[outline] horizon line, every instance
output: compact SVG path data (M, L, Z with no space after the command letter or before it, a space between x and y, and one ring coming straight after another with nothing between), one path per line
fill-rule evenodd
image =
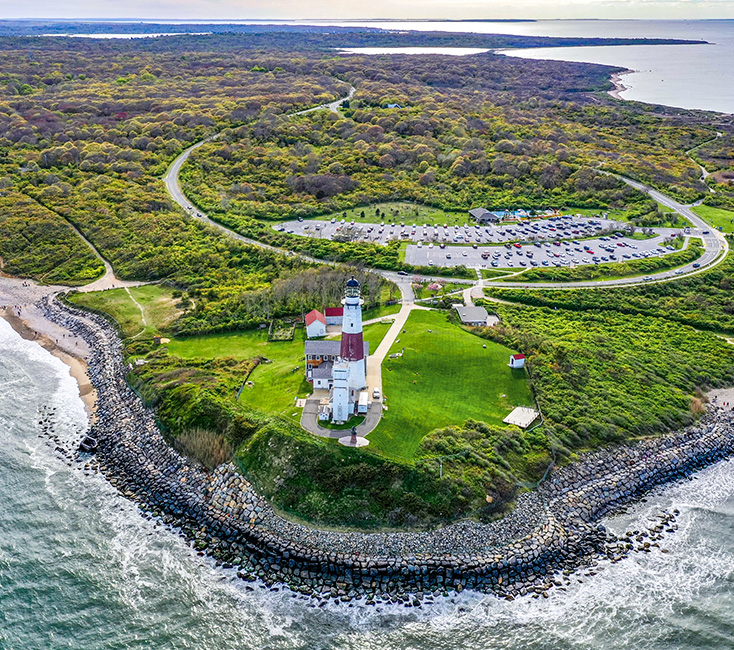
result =
M0 18L0 22L25 22L51 20L70 22L98 22L102 23L119 22L145 24L143 23L165 22L176 24L195 23L199 24L256 22L261 23L274 22L278 23L289 22L297 23L301 21L316 22L415 22L472 23L476 22L493 23L510 23L563 21L606 22L693 22L734 21L734 17L706 18L467 18L463 19L437 18L220 18L188 18L184 19L176 18L104 17L62 17L46 16L44 17Z

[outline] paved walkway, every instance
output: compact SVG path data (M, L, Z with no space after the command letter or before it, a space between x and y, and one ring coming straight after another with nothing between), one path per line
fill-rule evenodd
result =
M349 434L351 430L345 429L330 429L320 426L318 419L318 409L320 400L324 393L328 396L328 391L315 391L314 395L308 398L304 407L300 423L305 430L320 437L337 439ZM382 413L382 399L377 400L373 400L369 407L365 420L359 425L356 428L358 436L365 437L375 429L380 421Z
M111 265L101 254L97 249L82 233L75 225L61 216L66 220L68 224L93 252L98 259L104 264L105 272L103 276L96 280L86 285L75 288L80 292L88 292L104 290L114 288L121 288L134 287L149 284L148 282L134 281L124 281L117 278Z

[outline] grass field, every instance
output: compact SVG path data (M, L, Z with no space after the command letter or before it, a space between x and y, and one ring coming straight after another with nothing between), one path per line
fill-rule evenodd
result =
M471 222L467 211L452 212L408 202L386 202L351 209L319 217L319 220L343 219L357 223L411 223L433 225L437 224L460 225Z
M363 322L397 314L400 310L402 306L401 302L393 305L382 305L378 307L374 307L369 309L363 310Z
M692 208L695 214L704 219L715 228L721 228L724 233L734 233L734 211L726 210L702 205Z
M69 301L81 307L86 307L107 313L115 319L122 329L124 336L129 337L135 335L143 329L141 312L124 289L114 289L106 291L73 294L69 297Z
M239 401L260 411L276 413L300 421L300 411L295 410L295 399L305 397L312 392L312 387L305 379L304 356L305 329L297 328L294 341L267 343L267 329L201 336L182 339L173 339L168 345L169 353L184 358L203 358L232 357L238 359L248 359L256 357L266 357L271 362L259 365L248 378L255 385L244 387ZM389 328L389 324L376 323L364 327L364 339L370 343L370 351L375 350Z
M519 269L512 268L508 268L502 269L498 268L496 269L480 269L481 274L483 279L491 279L500 277L505 276L509 274L518 272Z
M414 286L413 289L416 300L421 300L436 297L440 297L453 292L465 289L471 286L471 285L463 283L445 283L441 289L436 291L429 290L428 286L433 283L425 282L419 287Z
M644 233L640 231L637 231L630 235L626 233L625 238L634 240L641 241L647 240L658 236L657 233L650 235Z
M400 336L389 352L394 353L405 349L404 356L397 359L386 359L383 363L383 389L389 407L377 429L370 434L370 450L391 456L409 459L413 457L423 437L433 429L463 422L469 417L497 425L517 405L534 405L525 370L512 370L508 367L509 355L516 351L477 337L450 322L445 312L429 311L413 311L406 324L406 333Z
M70 301L82 307L87 307L108 313L117 321L126 337L150 337L160 332L181 314L181 310L176 306L178 300L173 298L171 289L156 285L147 285L128 289L115 289L104 291L72 294Z
M600 218L605 214L607 214L607 218L616 220L625 221L627 220L627 210L612 209L612 210L600 208L565 208L559 212L563 215L581 215L593 218Z

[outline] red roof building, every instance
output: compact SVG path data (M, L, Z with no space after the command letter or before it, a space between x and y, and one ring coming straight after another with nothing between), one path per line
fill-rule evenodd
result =
M343 317L343 307L336 307L332 308L326 308L325 311L326 321L327 325L342 325Z
M314 338L326 336L326 320L324 315L318 310L313 310L305 315L306 334L308 338Z
M319 321L326 325L326 320L324 314L323 314L317 310L313 310L305 315L305 321L306 327L317 321Z
M523 368L525 364L525 360L526 358L524 354L519 353L517 354L510 355L510 361L509 366L512 368Z

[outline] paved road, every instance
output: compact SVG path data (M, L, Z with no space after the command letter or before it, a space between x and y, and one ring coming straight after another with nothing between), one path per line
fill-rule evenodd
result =
M729 249L726 239L692 211L690 206L682 204L654 189L626 177L616 176L631 186L646 193L661 204L683 216L694 224L691 235L701 237L705 250L704 254L695 262L700 268L695 268L692 263L684 266L675 271L665 271L642 276L612 280L597 280L585 282L557 282L535 283L528 285L535 289L568 289L590 287L611 287L670 281L682 276L699 273L721 262ZM215 135L188 148L174 160L163 180L170 195L188 214L216 228L239 241L287 255L295 255L290 251L280 249L240 235L211 219L193 206L180 188L179 175L182 166L194 150L217 137ZM393 272L376 269L371 270L395 282L401 290L404 304L413 302L414 297L409 278ZM353 96L354 88L350 86L349 94L343 98L330 103L295 113L300 114L326 109L336 111L341 104ZM482 286L493 287L516 288L523 286L522 283L485 280ZM320 263L332 263L302 255L299 256L305 260Z

